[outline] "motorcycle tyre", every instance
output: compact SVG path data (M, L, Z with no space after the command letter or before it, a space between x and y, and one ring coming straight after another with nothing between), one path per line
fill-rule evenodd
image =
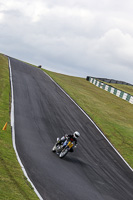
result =
M52 149L52 152L56 152L56 143Z
M61 158L61 159L64 158L67 154L68 153L68 149L66 149L62 152L59 154L59 158ZM64 152L65 151L65 152Z

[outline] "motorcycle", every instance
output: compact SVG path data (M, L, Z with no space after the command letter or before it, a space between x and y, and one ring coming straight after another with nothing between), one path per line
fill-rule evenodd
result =
M57 141L52 149L52 152L56 152L56 154L60 157L58 158L62 158L66 156L67 154L71 149L74 145L73 142L66 140L65 140L63 144L58 144L59 138L57 138Z

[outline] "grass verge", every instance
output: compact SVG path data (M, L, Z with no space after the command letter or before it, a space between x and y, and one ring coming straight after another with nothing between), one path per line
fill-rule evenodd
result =
M24 176L19 164L16 158L16 155L13 148L12 143L11 131L10 122L10 83L9 76L8 61L7 57L6 57L1 54L0 55L0 199L3 200L30 200L34 199L34 200L38 199L38 198L35 193L30 184L26 179ZM2 129L6 122L8 122L7 128L4 132Z
M82 78L74 77L61 74L52 72L47 70L43 70L49 75L68 93L75 101L92 119L103 132L110 141L114 146L120 153L129 164L133 169L133 112L133 105L121 99L110 93L95 86L84 79Z

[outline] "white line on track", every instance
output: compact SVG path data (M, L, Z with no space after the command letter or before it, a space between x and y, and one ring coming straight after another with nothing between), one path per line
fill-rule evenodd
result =
M132 172L133 170L131 167L125 160L121 155L115 148L111 143L106 137L104 134L98 127L94 122L85 112L71 97L55 82L47 73L43 71L57 86L61 89L63 93L65 93L66 96L80 109L85 115L93 124L101 134L111 146L120 157L130 169Z
M40 200L44 200L43 199L37 190L34 185L31 181L27 174L27 173L23 165L19 156L16 148L15 137L15 128L14 113L14 98L13 85L12 76L12 72L11 67L10 60L8 57L9 63L10 78L11 90L11 119L12 135L12 140L14 149L19 163L25 176L30 183L34 190Z

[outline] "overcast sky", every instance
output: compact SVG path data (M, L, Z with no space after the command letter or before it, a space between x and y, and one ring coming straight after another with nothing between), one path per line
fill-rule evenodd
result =
M90 76L111 78L128 82L133 84L133 0L54 0L25 0L21 1L17 0L0 0L0 52L15 58L37 65L41 65L49 70L75 76L83 77Z

